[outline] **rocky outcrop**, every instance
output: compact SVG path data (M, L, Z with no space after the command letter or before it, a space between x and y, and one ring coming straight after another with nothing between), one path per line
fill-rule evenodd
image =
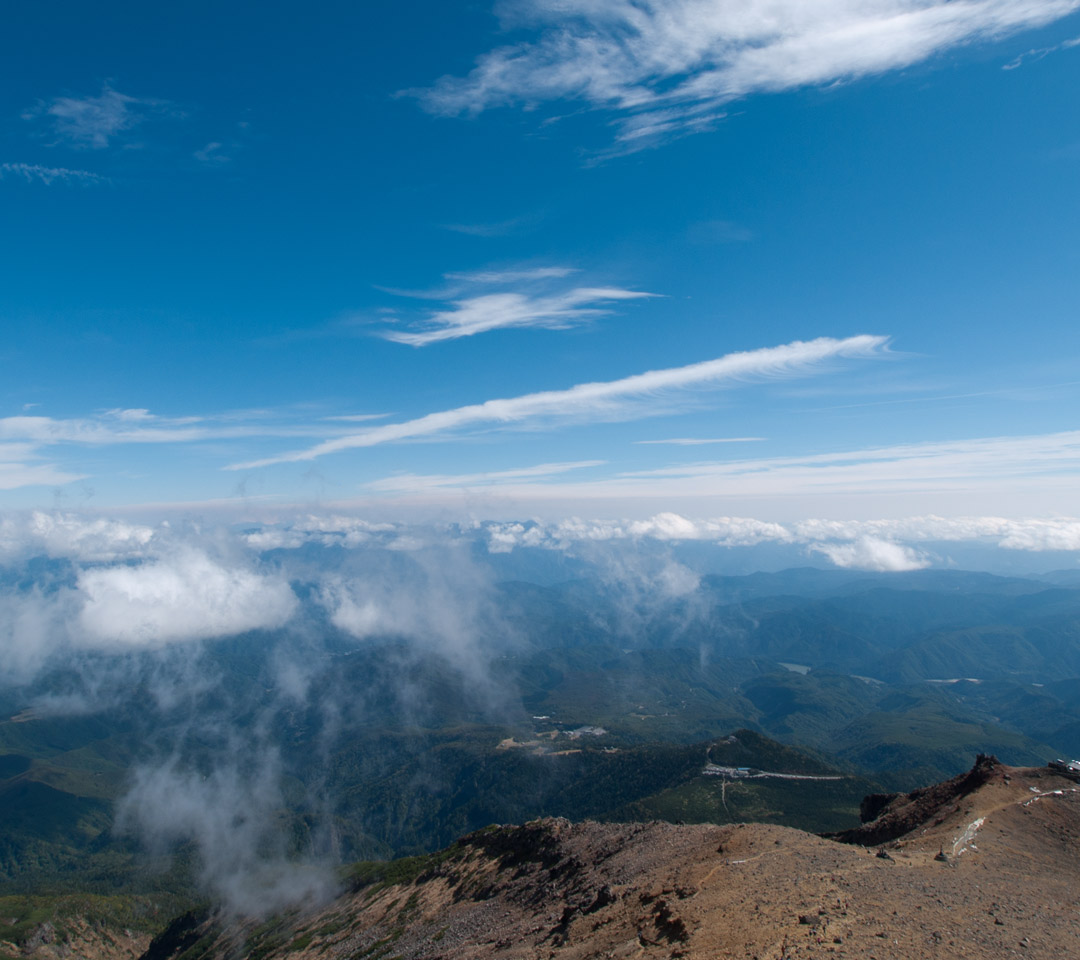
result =
M936 819L942 818L957 807L961 800L996 777L1004 778L1006 769L994 756L979 754L972 769L949 780L905 794L880 795L876 794L865 798L860 810L862 825L854 829L825 835L841 842L871 846L875 846L893 841Z
M884 853L782 827L766 825L576 824L555 818L477 831L433 856L355 870L348 893L312 912L230 924L209 917L173 927L173 949L147 954L145 960L390 960L524 960L693 957L756 958L864 957L992 960L1020 955L1038 960L1080 955L1080 918L1075 909L1075 891L1080 888L1080 787L1048 770L1017 770L982 757L972 771L951 781L886 802L869 826L893 837ZM904 823L914 828L897 836Z

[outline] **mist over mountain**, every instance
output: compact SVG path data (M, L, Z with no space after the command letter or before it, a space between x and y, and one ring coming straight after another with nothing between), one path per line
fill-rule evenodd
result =
M713 573L751 545L704 539L669 514L648 526L400 525L340 517L228 527L149 525L40 513L6 526L3 601L8 611L0 739L7 831L0 869L7 890L200 891L239 914L264 913L330 896L340 862L431 851L480 826L547 816L725 822L748 817L821 831L851 826L863 795L884 788L907 789L958 773L984 751L1016 764L1036 764L1080 748L1080 687L1061 678L1080 677L1080 590L1059 575L1004 576L946 566L884 571L823 564L820 539L799 545L809 566L736 575ZM747 750L729 765L826 778L796 790L797 780L747 780L727 786L703 771L720 760L720 741L737 731Z
M1080 338L1076 227L1080 219L1080 0L500 0L140 4L16 3L0 34L0 209L0 960L271 960L284 954L362 960L553 957L969 958L1073 955L1074 760L1080 760ZM843 839L888 833L887 848L852 852Z

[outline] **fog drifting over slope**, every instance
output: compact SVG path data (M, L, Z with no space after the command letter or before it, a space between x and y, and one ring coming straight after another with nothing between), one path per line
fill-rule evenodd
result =
M499 581L555 582L587 576L601 583L615 601L617 629L631 637L646 610L678 599L690 618L703 575L801 566L836 567L882 573L953 567L1075 569L1080 551L1080 520L921 517L903 520L770 522L744 518L691 519L669 512L640 521L479 521L444 525L371 522L359 516L299 514L227 526L174 521L152 524L66 513L7 514L0 522L0 653L6 665L0 688L29 690L44 675L64 676L33 695L38 715L100 712L124 704L136 689L148 695L160 724L134 768L118 810L118 829L135 834L153 852L183 841L196 849L202 885L235 912L256 913L324 895L332 889L337 840L320 783L292 783L275 736L284 717L306 711L314 718L312 750L329 752L344 722L362 719L368 696L389 694L404 712L424 712L426 693L400 678L389 692L334 687L331 649L392 641L400 666L436 661L493 715L514 710L490 667L521 640L500 604ZM226 640L260 650L261 672L245 693L208 653ZM287 848L282 813L291 806L307 810L314 826L299 850Z
M878 572L907 571L933 567L1037 572L1075 566L1080 555L1080 520L926 516L897 520L844 521L816 519L787 523L741 518L690 519L668 511L645 520L475 521L445 525L372 522L358 516L299 514L256 523L206 525L195 522L136 523L116 518L39 511L0 518L0 610L4 611L0 639L7 683L25 681L48 660L87 651L118 652L193 643L257 631L308 629L313 615L356 638L397 635L467 663L474 659L471 636L489 631L481 622L492 617L490 586L499 579L547 579L591 575L616 580L648 579L652 589L676 595L691 591L702 573L734 574L799 566L829 566Z

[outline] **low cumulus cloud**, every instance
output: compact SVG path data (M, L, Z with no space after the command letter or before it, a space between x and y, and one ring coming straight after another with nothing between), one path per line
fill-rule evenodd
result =
M105 645L131 645L143 647L187 640L220 637L279 627L288 622L298 603L286 580L240 568L229 568L194 549L183 549L172 557L136 566L118 566L81 572L76 589L85 597L78 622L89 642Z
M901 572L922 569L930 565L929 560L910 548L896 543L869 536L863 536L850 543L817 545L813 548L827 557L838 567L858 569L881 572Z
M90 651L135 651L283 627L294 614L299 603L287 580L277 570L260 568L256 558L238 548L231 537L205 536L196 529L174 529L165 523L155 527L108 518L38 511L0 517L0 572L5 566L11 574L0 582L0 606L6 614L0 634L0 651L7 657L9 682L20 682L52 660ZM34 561L34 574L26 573Z
M39 511L22 514L14 513L0 515L0 561L9 561L38 554L51 557L91 562L104 562L125 558L145 557L155 538L170 529L166 523L157 528L107 517L88 517L72 513Z
M726 548L749 547L767 543L800 546L826 557L840 566L861 566L866 569L915 569L908 564L927 565L926 557L905 547L902 543L968 543L994 548L1035 552L1080 550L1080 520L1073 518L1032 518L968 517L945 518L932 515L888 520L844 520L814 519L785 523L741 517L696 519L665 511L645 520L591 521L575 518L553 521L489 523L482 527L491 553L507 553L519 547L570 550L583 543L653 539L666 542L697 541ZM882 545L896 547L894 551L885 550Z
M459 684L488 715L513 716L513 692L500 689L496 662L527 647L500 581L516 563L574 558L573 576L589 577L601 585L596 615L612 636L644 639L652 622L671 632L700 625L711 601L701 586L709 555L780 546L798 562L887 573L917 570L940 562L934 543L975 543L992 550L1080 551L1080 520L916 517L898 520L779 522L742 517L692 518L672 511L625 521L564 520L419 524L376 521L346 513L280 515L271 522L212 528L193 523L171 525L39 510L0 518L0 649L5 687L49 677L34 701L41 713L90 713L138 702L153 726L119 809L119 825L159 854L184 845L195 852L202 886L235 914L256 914L319 899L332 891L333 811L320 783L297 779L297 761L279 732L299 717L316 759L329 756L350 722L363 722L363 710L385 692L405 715L421 719L430 708L430 677ZM375 681L360 669L339 681L340 665L375 649L389 652L392 667ZM255 673L238 678L228 657L239 656ZM297 842L297 809L310 829ZM365 680L388 688L365 691Z

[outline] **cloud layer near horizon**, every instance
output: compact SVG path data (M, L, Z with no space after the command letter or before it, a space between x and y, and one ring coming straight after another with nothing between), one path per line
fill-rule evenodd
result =
M1051 23L1079 9L1076 0L738 0L518 0L500 7L506 27L541 28L537 38L491 50L477 59L475 68L465 77L444 76L428 89L410 91L430 113L475 114L493 107L518 104L530 107L545 101L580 101L619 113L617 141L622 152L646 147L664 138L706 128L723 116L724 105L751 94L835 83L904 68L962 45L991 40Z
M202 886L230 910L250 914L321 899L333 886L333 845L321 829L300 854L290 849L278 813L286 805L285 786L296 786L274 740L275 725L305 704L323 718L328 744L342 730L338 719L371 692L350 687L335 700L315 695L314 676L335 666L327 651L388 641L403 663L437 660L463 679L487 710L503 695L489 666L521 640L496 581L507 578L509 555L521 551L519 570L541 569L551 560L599 581L615 602L615 628L634 638L651 611L675 600L695 610L711 555L767 545L792 561L886 574L951 565L940 543L968 543L1016 551L1080 551L1080 518L1036 519L912 517L904 520L840 521L812 519L786 524L741 517L690 518L670 511L639 520L425 524L381 523L351 514L302 514L215 528L197 523L137 523L117 518L39 511L0 515L0 688L47 680L27 701L40 716L93 712L141 693L161 726L148 757L136 764L118 810L118 828L138 835L153 852L164 855L178 843L194 844ZM222 650L259 648L266 656L266 672L255 677L253 702L224 684L208 642L260 630L247 646L226 645ZM394 694L408 710L423 709L424 692L404 680ZM329 809L319 788L308 784L311 809L327 818Z
M671 511L636 520L487 521L461 525L376 523L355 515L288 515L274 522L249 523L240 528L137 524L117 519L41 511L2 517L0 530L0 647L10 683L31 676L51 659L93 652L118 654L180 646L257 631L302 629L305 622L327 623L360 640L375 636L403 636L440 655L466 664L493 606L490 599L494 560L518 550L554 551L603 568L610 577L628 576L667 549L692 542L723 553L765 545L780 548L790 565L827 561L837 567L883 572L950 566L949 543L992 552L1080 553L1080 518L922 517L888 520L806 520L784 523L741 517L690 518ZM700 573L682 561L664 566L665 575L677 572L679 590L694 590Z
M1080 430L1041 435L985 437L900 444L804 455L686 461L655 469L609 473L603 477L561 478L540 467L491 475L398 475L368 485L372 490L391 491L403 504L452 506L454 495L473 494L486 487L488 516L510 513L557 514L625 511L639 514L665 509L668 504L695 513L760 510L769 514L790 517L820 512L825 514L954 512L973 509L1025 512L1068 511L1080 461Z

